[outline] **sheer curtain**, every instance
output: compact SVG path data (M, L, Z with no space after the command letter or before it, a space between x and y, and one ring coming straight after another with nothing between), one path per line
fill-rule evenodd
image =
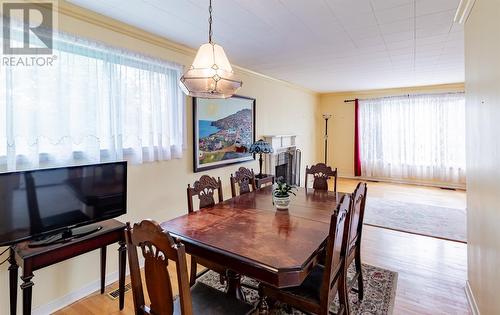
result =
M463 93L448 93L444 94L435 94L400 96L361 100L359 102L359 130L362 171L362 176L380 178L404 179L425 182L436 182L460 185L465 185L465 99Z
M136 163L181 157L184 144L185 98L177 85L182 72L182 66L111 47L92 41L65 34L54 34L54 53L56 59L51 66L22 66L0 67L0 170L12 170L54 165L96 162L127 159ZM13 32L20 40L23 33Z

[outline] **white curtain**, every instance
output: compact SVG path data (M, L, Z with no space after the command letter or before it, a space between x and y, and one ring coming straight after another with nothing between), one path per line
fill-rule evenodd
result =
M359 133L362 176L380 178L404 179L425 182L434 182L465 185L465 100L464 93L448 93L442 94L411 95L359 100Z
M135 163L180 158L184 144L185 98L177 85L182 72L182 66L111 47L92 41L63 34L54 34L54 52L56 59L51 66L21 66L0 67L0 170L12 170L57 165L96 162L127 159ZM23 33L14 33L20 40Z

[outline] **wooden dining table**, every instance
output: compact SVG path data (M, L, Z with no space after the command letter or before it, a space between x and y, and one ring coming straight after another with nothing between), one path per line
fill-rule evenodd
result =
M299 286L318 261L320 252L326 241L328 235L331 216L343 193L339 193L300 188L292 199L288 210L276 210L272 202L272 186L267 186L256 191L232 198L209 208L204 209L161 223L162 228L181 240L189 254L206 259L227 267L227 293L241 299L245 299L240 284L240 276L244 275L278 288Z

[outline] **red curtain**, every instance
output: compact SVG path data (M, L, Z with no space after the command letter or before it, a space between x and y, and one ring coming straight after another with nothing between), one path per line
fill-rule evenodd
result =
M359 132L359 104L358 99L355 99L355 126L354 157L354 170L355 176L361 176L361 164L360 153Z

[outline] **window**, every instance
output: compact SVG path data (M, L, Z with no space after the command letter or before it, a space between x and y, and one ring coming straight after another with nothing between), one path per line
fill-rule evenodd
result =
M57 58L51 66L13 66L0 68L0 170L12 170L50 165L96 162L126 159L136 163L181 157L184 144L185 98L177 85L182 72L182 66L106 46L102 44L64 34L54 34L54 54ZM16 35L21 38L22 32Z
M465 181L465 104L464 93L439 94L400 96L363 100L359 100L359 128L360 152L362 175L367 177L407 179L428 182L437 182L464 185Z

